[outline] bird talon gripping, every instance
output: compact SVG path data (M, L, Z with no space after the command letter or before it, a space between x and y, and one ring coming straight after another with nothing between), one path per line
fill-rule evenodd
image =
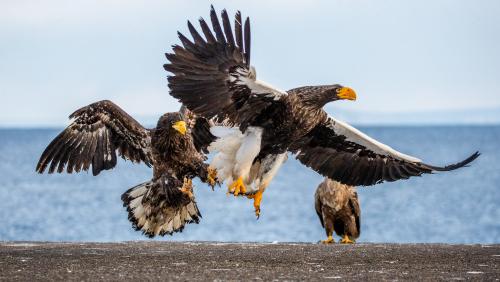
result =
M243 181L243 178L240 176L239 178L229 185L228 190L228 192L234 194L232 195L237 196L240 194L245 194L246 192L246 188Z

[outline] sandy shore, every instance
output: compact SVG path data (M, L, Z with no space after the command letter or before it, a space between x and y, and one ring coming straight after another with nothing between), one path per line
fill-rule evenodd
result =
M500 279L500 245L456 245L434 244L387 244L325 245L284 243L273 244L191 242L181 243L157 242L89 243L1 242L0 247L0 280L123 280L267 280L331 280L335 279L352 280L368 279L373 280L483 280L494 281Z

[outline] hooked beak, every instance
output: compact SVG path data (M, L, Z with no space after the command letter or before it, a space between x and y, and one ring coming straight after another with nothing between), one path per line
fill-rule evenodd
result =
M179 132L180 134L185 135L187 130L186 123L185 121L178 121L172 125L172 129L173 128Z
M352 89L348 87L343 87L338 91L337 96L339 99L355 101L357 97L355 91Z

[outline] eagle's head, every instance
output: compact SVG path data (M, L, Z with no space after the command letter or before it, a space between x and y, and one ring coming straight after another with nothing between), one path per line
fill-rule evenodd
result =
M182 115L176 112L172 112L174 113L167 113L160 117L160 118L157 125L157 129L160 129L165 131L169 133L170 136L175 136L180 134L182 136L186 135L187 131L187 125L182 116Z
M334 84L332 85L306 86L293 89L288 91L289 93L293 93L297 94L304 103L321 107L330 102L340 100L356 100L356 94L354 90L348 87L343 86L339 84Z

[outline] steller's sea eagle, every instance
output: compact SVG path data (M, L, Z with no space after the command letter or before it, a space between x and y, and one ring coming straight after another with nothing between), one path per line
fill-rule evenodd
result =
M326 232L327 239L320 241L325 244L334 243L333 232L342 237L340 242L345 244L354 243L360 234L360 218L361 214L358 197L355 187L343 184L325 177L324 181L319 185L315 193L315 209L320 221Z
M69 116L74 121L50 143L42 154L36 168L36 172L43 173L48 167L48 173L77 172L90 170L91 165L93 176L98 175L101 171L115 168L117 161L116 151L124 158L138 163L142 162L153 169L153 176L151 180L140 184L128 190L121 196L129 214L128 218L132 222L134 229L150 237L182 231L186 223L198 222L201 217L193 193L192 178L197 177L213 187L217 182L216 171L203 162L207 158L201 153L216 138L210 134L208 121L203 118L188 121L181 112L166 113L159 118L156 128L146 129L113 102L105 100L91 104L76 111ZM194 125L191 129L186 126L186 121Z
M251 50L249 17L243 23L240 11L235 14L234 33L226 10L221 12L222 24L212 6L210 16L213 33L205 20L200 18L201 35L188 20L188 27L192 40L178 33L182 45L173 45L173 52L165 54L169 61L163 68L173 74L168 76L170 95L176 98L197 115L235 125L240 130L219 132L218 145L213 147L220 149L216 168L221 179L229 182L229 192L253 198L258 216L262 193L286 158L287 152L295 153L298 160L323 175L347 185L371 185L385 181L393 181L436 171L449 171L465 166L479 156L478 151L459 163L442 167L426 164L417 158L403 154L371 138L347 124L329 116L322 108L327 103L341 99L356 100L356 94L352 89L338 84L298 87L284 92L256 79L256 71L250 64Z

